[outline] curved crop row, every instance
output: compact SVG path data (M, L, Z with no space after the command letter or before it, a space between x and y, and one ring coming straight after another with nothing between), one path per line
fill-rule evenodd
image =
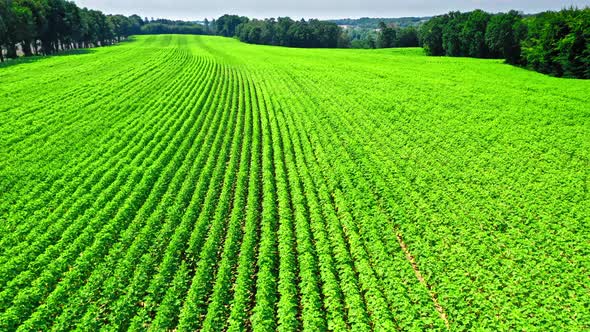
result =
M586 125L588 85L584 82L555 80L505 66L496 61L423 57L409 50L319 50L246 45L232 39L212 36L135 36L130 42L82 54L47 58L0 68L0 185L0 330L15 331L113 330L148 331L332 331L509 330L589 330L587 282L590 207L587 203L588 129Z

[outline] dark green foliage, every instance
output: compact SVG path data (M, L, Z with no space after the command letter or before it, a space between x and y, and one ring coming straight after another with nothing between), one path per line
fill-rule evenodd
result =
M217 19L215 26L216 26L216 34L228 37L232 37L236 35L236 30L239 25L243 23L246 23L250 20L246 17L241 17L237 15L230 15L226 14Z
M522 17L517 11L511 11L508 13L495 15L491 17L486 32L486 43L493 57L502 57L509 63L516 64L520 62L520 57L521 49L520 45L521 41L526 35L526 29L522 22Z
M445 55L445 51L443 47L443 29L446 24L449 20L448 14L447 15L439 16L433 18L420 27L421 41L425 50L428 55L436 56L440 56Z
M236 34L241 41L257 44L276 45L285 45L290 41L285 37L285 33L281 29L277 29L276 22L274 19L264 20L258 20L254 19L244 24L239 25L237 29Z
M462 35L463 31L463 27L467 17L467 14L463 14L459 12L450 12L449 15L449 19L442 29L442 38L443 48L446 55L453 56L465 56L467 52L466 51L466 44L464 40Z
M537 71L560 77L590 78L590 8L579 10L570 8L557 12L548 12L529 18L524 21L528 29L528 37L522 44L522 59L527 66Z
M112 25L112 29L113 33L118 41L120 41L121 37L127 37L132 34L139 32L139 25L134 25L135 22L133 22L128 18L122 15L114 15L110 17L110 21Z
M204 26L200 24L189 22L179 21L175 21L159 19L159 20L152 21L141 26L140 29L139 34L193 34L198 35L207 34L206 30Z
M489 22L492 15L481 10L477 10L470 13L463 24L462 38L465 45L466 56L483 58L491 56L486 43L486 30Z
M356 27L347 27L344 31L343 35L351 42L349 47L354 48L366 48L364 49L379 48L406 47L416 47L420 46L418 35L418 31L414 26L400 27L391 23L387 23L383 21L378 30L368 28Z
M249 43L282 46L310 48L333 48L346 46L349 41L342 37L342 29L334 23L316 20L313 19L308 21L302 20L298 21L294 21L288 17L284 18L279 17L276 21L274 18L263 20L254 19L243 23L237 26L235 34L241 41Z
M8 35L8 29L6 20L8 17L8 9L7 2L3 0L4 1L0 1L0 61L4 61L4 58L2 50L2 46L6 43Z
M390 26L387 26L384 22L380 22L379 25L380 32L379 32L377 44L379 48L390 48L395 46L396 39L397 35L397 32L394 27Z
M544 73L560 77L590 78L590 8L581 9L571 8L555 12L550 11L526 17L515 11L493 15L479 10L467 13L454 12L433 18L420 27L421 42L427 54L438 56L467 56L481 58L504 58L507 63L520 65Z
M377 47L376 41L377 39L377 34L374 29L360 28L348 28L343 31L343 36L350 41L350 48L356 48L373 49Z
M133 34L139 33L143 21L136 15L129 17L121 15L106 15L99 11L79 8L75 3L63 0L2 0L0 4L0 46L6 50L7 57L14 58L18 57L17 50L19 46L25 56L36 55L45 55L76 48L109 45ZM4 57L0 55L0 61Z
M420 27L420 35L423 46L429 55L442 56L442 55L453 56L466 56L484 58L493 57L494 53L491 52L486 41L486 32L492 15L480 10L467 13L453 12L440 16L435 17Z
M242 41L247 43L306 48L365 48L416 47L420 46L417 29L411 26L403 28L392 25L383 25L378 32L374 29L351 27L344 29L332 22L311 19L307 21L303 20L295 21L288 17L280 17L276 19L272 18L263 20L253 19L241 24L236 27L235 35ZM217 32L217 34L223 35L225 34Z
M422 23L429 20L431 17L412 17L390 18L373 18L365 17L357 19L344 19L328 20L341 26L346 26L350 28L375 29L379 28L379 23L382 22L389 25L394 25L398 27L404 28L409 27L417 27Z
M400 29L397 33L397 46L402 47L418 47L419 45L418 31L415 27L411 26L409 27Z
M192 22L176 21L161 19L142 20L138 15L132 15L128 17L121 15L106 15L99 11L85 8L79 8L75 3L64 0L0 0L0 47L6 50L7 58L16 58L19 46L25 56L53 54L62 51L78 48L110 45L137 34L206 34L216 29ZM224 31L232 28L232 24L224 21L227 17L234 18L227 15L220 20L221 25L218 31ZM4 55L0 51L0 61L4 60ZM238 18L241 23L244 18ZM215 20L212 25L216 25Z

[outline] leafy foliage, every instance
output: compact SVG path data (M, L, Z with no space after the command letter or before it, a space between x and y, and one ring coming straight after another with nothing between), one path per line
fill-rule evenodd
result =
M188 22L178 21L156 20L142 25L140 29L140 34L188 34L199 35L207 33L203 25Z
M525 23L528 29L528 37L523 41L522 50L522 59L525 64L535 70L555 76L590 78L590 7L583 10L571 9L565 9L559 12L547 12L526 19Z
M397 26L402 28L411 27L417 27L422 23L428 21L431 17L412 17L390 18L377 18L363 17L356 19L341 19L327 20L339 25L344 26L355 28L368 29L376 29L379 27L379 23L383 22L387 25L392 25Z
M0 49L6 49L7 58L17 58L17 46L19 46L26 57L35 54L52 54L62 50L67 50L84 47L109 45L131 35L140 33L140 26L144 23L138 16L106 15L99 11L78 7L72 2L61 0L16 0L0 2ZM0 60L4 60L1 55Z
M295 21L287 17L279 19L253 20L240 24L236 29L236 36L242 41L249 43L282 46L313 48L335 48L339 46L342 30L336 24L312 19L308 21L303 20Z
M588 74L590 35L590 8L580 9L569 8L556 12L547 12L525 17L516 11L511 11L507 13L489 14L479 10L467 13L454 12L433 18L420 27L420 34L424 48L429 55L465 56L483 58L504 58L508 63L520 65L544 73L560 77L590 78Z

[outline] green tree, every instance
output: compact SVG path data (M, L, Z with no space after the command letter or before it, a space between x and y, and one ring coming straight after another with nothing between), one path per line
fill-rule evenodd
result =
M369 35L367 39L367 42L368 48L373 49L377 48L377 44L373 35Z
M7 56L10 58L17 58L17 45L20 45L25 55L31 55L30 44L34 36L34 25L32 12L29 8L19 1L12 1L11 5L10 14L7 26L8 34Z
M109 15L107 17L111 24L113 28L113 33L115 38L120 42L121 38L125 39L131 35L134 31L133 26L138 23L134 22L129 18L122 15Z
M0 0L0 61L3 62L4 60L4 53L3 49L8 43L8 28L7 26L9 18L9 11L8 2L5 0Z
M314 19L307 22L312 31L312 39L313 41L311 47L330 48L334 48L338 47L338 43L340 38L341 28L334 23L321 21Z
M467 16L459 12L452 12L448 14L449 18L442 30L442 40L443 44L444 54L448 56L467 56L466 51L465 42L462 36Z
M210 23L208 19L206 18L205 18L203 23L204 23L205 28L205 32L208 33L210 33Z
M590 78L589 68L590 60L590 7L582 10L570 8L557 12L546 12L527 19L528 36L523 42L522 57L525 64L530 68L550 75L583 78Z
M420 34L420 38L426 53L433 56L440 56L445 55L445 51L443 47L443 30L449 19L449 15L441 15L433 18L421 26L419 33Z
M390 26L387 26L384 22L380 22L379 25L379 31L377 44L379 48L390 48L395 46L395 42L397 37L396 35L397 33L394 27Z
M462 35L463 43L465 48L463 53L469 57L486 58L490 56L485 36L488 23L490 20L492 15L481 10L476 10L467 14L466 20L463 25Z
M312 35L312 31L303 19L302 20L294 22L290 27L287 33L289 41L289 44L284 46L305 47L310 47Z
M232 37L236 35L236 30L239 24L245 23L250 20L246 17L235 15L231 15L225 14L217 19L216 24L216 28L217 34L228 37Z
M289 33L290 27L295 23L292 19L288 17L277 17L277 25L275 30L276 32L276 41L277 45L287 46L291 44Z
M486 29L486 43L492 56L502 56L508 63L517 64L521 62L521 40L526 36L526 28L522 22L522 17L517 11L509 11L511 12L498 14L491 17Z
M129 30L129 35L140 34L141 32L141 28L144 24L144 22L139 15L131 15L129 18L129 25L130 23Z
M419 45L418 30L414 27L409 27L405 28L401 28L397 34L397 40L396 45L399 47L418 47Z

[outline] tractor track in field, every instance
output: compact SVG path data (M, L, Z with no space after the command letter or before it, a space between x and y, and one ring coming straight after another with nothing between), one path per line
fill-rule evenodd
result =
M442 320L443 320L447 329L450 329L450 326L447 315L443 307L439 302L436 294L433 290L431 285L426 281L421 272L416 262L415 258L410 251L409 248L403 239L402 234L396 231L396 236L398 240L399 244L401 248L405 254L406 258L411 265L414 272L418 280L427 288L433 303Z

